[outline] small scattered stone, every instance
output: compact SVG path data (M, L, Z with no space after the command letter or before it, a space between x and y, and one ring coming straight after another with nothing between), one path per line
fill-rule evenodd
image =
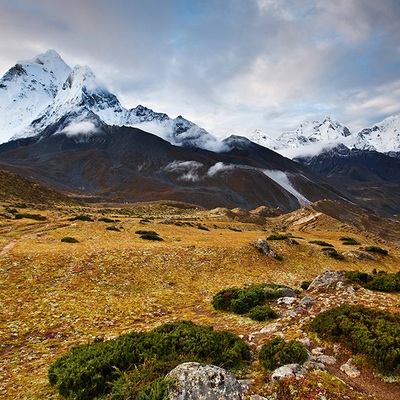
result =
M311 350L311 352L312 354L317 356L325 354L324 353L324 349L320 347L317 347Z
M309 347L311 346L311 342L309 338L305 337L305 338L298 339L299 342L302 343L305 347Z
M284 287L286 288L282 288L278 289L281 291L283 297L293 297L293 298L297 297L297 295L295 291L290 288L288 288Z
M255 383L254 382L254 380L250 379L240 379L242 380L238 380L238 381L242 388L242 391L245 392L249 391L251 384Z
M300 301L299 306L305 308L307 308L313 306L315 304L315 300L309 296L304 296Z
M356 378L357 377L361 374L357 367L353 364L351 359L349 359L346 363L341 366L340 369L342 371L347 375L352 378Z
M326 365L332 365L336 363L336 358L331 356L325 355L320 355L317 357L317 361L322 363Z
M296 298L292 297L282 297L277 300L278 305L279 304L284 304L289 305L294 303L295 301L296 303Z
M260 330L260 333L269 333L275 331L277 329L278 325L277 323L271 323Z
M273 371L271 375L271 380L273 381L277 381L284 378L290 378L300 376L305 374L305 368L304 368L299 364L289 364L282 366Z
M256 241L251 244L261 252L267 256L274 258L278 257L276 253L267 241L263 239L257 239Z
M324 364L320 362L314 362L316 361L308 360L310 361L306 361L303 365L307 370L325 370L325 364Z

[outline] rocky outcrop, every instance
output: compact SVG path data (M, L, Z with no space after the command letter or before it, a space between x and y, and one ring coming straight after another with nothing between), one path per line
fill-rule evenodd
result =
M328 288L335 283L344 280L347 274L343 271L327 271L322 274L316 277L311 283L308 288L308 290L312 290L315 289L319 290Z
M169 390L169 398L172 400L242 400L242 387L233 374L219 367L211 365L192 362L187 362L179 365L167 374L167 378L174 378L176 382Z
M276 253L269 243L265 240L260 238L251 244L261 252L267 256L274 258L278 257Z

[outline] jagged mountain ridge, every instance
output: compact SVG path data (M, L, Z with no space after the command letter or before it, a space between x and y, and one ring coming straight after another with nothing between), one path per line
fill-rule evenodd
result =
M143 129L149 130L176 145L194 146L204 148L218 145L218 141L206 131L181 116L174 119L169 118L166 113L159 113L140 105L132 109L127 109L122 106L116 96L108 91L97 79L89 67L76 65L73 69L65 63L56 51L50 50L30 60L19 62L7 72L0 81L0 133L10 135L12 140L40 135L47 127L57 124L59 131L72 135L76 133L96 134L103 124L122 126L139 126Z
M323 122L315 121L311 122L307 121L299 125L296 130L284 132L275 139L259 130L252 132L248 137L254 142L276 151L285 156L292 158L300 157L309 155L314 156L332 148L343 145L351 149L374 151L396 157L400 156L400 116L391 116L369 128L363 129L356 134L352 133L346 126L335 120L327 117Z
M272 151L241 137L232 137L225 140L223 144L232 149L222 154L196 148L187 148L175 146L152 134L130 127L105 126L100 134L92 136L90 140L80 140L78 135L53 134L16 140L0 145L0 168L13 171L56 189L74 193L92 201L109 201L130 202L160 200L178 200L211 208L223 206L230 208L239 207L250 209L263 205L273 208L279 207L282 211L291 211L323 198L338 199L348 198L327 183L322 176Z

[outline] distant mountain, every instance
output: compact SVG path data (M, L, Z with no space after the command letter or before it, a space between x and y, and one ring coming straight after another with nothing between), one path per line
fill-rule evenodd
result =
M339 122L330 118L326 118L321 124L319 121L307 122L301 123L295 131L284 132L275 139L258 130L249 135L250 140L261 145L276 151L285 156L292 158L317 155L325 151L343 144L350 149L367 150L375 151L396 157L400 156L400 117L396 116L386 118L386 119L370 128L366 128L355 134L351 133L349 129Z
M350 149L342 144L334 148L326 150L314 156L306 157L297 157L294 160L325 176L330 183L339 190L349 193L355 198L357 203L366 205L373 209L392 215L400 213L400 158L391 157L385 154L370 150Z
M322 198L337 199L349 198L329 185L322 176L272 151L241 137L230 137L222 143L231 149L221 154L197 148L187 148L175 146L152 134L130 127L112 127L104 125L101 134L93 135L90 140L80 140L78 135L56 134L16 140L0 145L0 168L11 170L56 189L71 192L90 201L107 201L130 202L158 200L178 200L211 208L220 207L252 209L262 205L287 212L309 204Z
M174 119L169 118L166 113L158 113L141 105L129 110L122 107L116 96L111 93L98 81L90 68L86 66L76 66L72 68L65 63L56 51L50 50L30 60L20 61L5 74L0 81L0 133L6 134L15 139L38 136L49 126L57 124L58 131L52 134L61 132L71 135L79 133L83 141L83 134L89 137L100 130L103 124L122 126L133 126L150 131L176 145L193 146L203 148L216 148L220 145L215 138L200 127L180 116Z

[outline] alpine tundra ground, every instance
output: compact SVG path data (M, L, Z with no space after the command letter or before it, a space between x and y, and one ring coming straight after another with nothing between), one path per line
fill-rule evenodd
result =
M400 302L398 294L377 293L357 287L353 294L346 292L309 293L299 288L302 283L327 270L349 270L398 272L400 263L399 243L358 229L314 210L308 209L273 218L263 217L261 209L252 213L241 210L218 209L209 211L181 203L154 203L118 206L100 205L87 206L71 205L37 206L6 202L0 208L0 397L4 399L58 399L60 395L48 384L47 371L53 361L73 347L100 338L109 339L134 330L146 331L167 322L186 320L242 335L256 354L259 346L278 333L288 339L309 336L315 345L324 346L307 333L307 323L318 312L342 303L361 304L394 312L399 312ZM246 317L215 311L211 305L212 298L221 289L265 282L283 284L300 291L300 296L308 294L316 299L315 308L304 315L290 316L290 306L271 305L282 315L271 330L263 329L271 322L259 323ZM400 389L395 377L385 378L376 375L360 358L357 363L363 374L358 380L352 380L340 371L338 365L328 367L328 372L310 377L316 386L329 386L328 393L342 391L349 398L368 398L389 399L400 398ZM255 362L239 375L251 381L249 394L268 395L271 391L266 373ZM283 260L267 257L250 244L257 239L283 233L295 239L296 244L282 239L269 242ZM328 242L340 253L354 251L339 260L327 256L318 245L309 243L316 240ZM353 254L372 245L387 249L389 256L374 254L372 259L359 259ZM155 231L163 241L143 240L136 231ZM343 245L342 236L350 236L358 242L357 246ZM344 349L337 359L347 360L349 355Z

